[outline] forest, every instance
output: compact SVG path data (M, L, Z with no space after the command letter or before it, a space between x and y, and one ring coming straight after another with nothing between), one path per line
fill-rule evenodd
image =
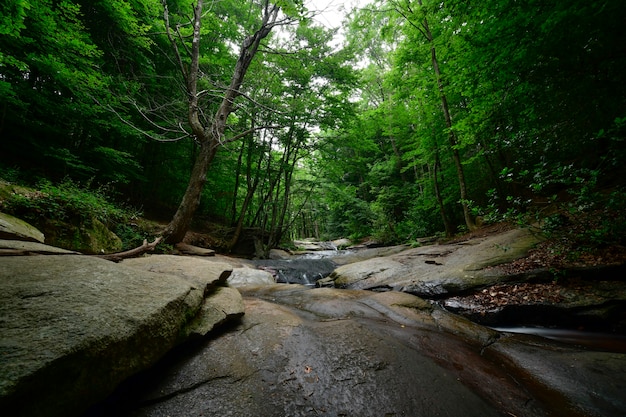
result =
M29 209L38 216L61 216L61 202L73 201L77 216L90 198L96 195L109 227L121 236L128 233L129 212L166 220L165 242L178 243L197 219L207 219L231 230L221 249L232 249L244 229L259 230L265 252L293 238L372 238L386 244L412 242L423 236L453 236L490 223L541 224L545 233L559 233L581 249L626 244L626 4L623 0L486 0L480 1L376 0L348 12L341 28L328 28L316 21L314 2L294 0L11 0L0 3L0 180L33 186L39 193L4 198L0 210L18 215ZM78 198L49 199L63 190Z

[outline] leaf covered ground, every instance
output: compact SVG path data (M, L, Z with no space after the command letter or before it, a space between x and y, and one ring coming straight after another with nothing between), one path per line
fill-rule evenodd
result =
M534 271L547 271L546 279L536 282L520 282L495 285L464 296L453 297L452 299L467 305L472 305L474 311L479 313L491 311L509 305L557 304L582 295L589 295L597 291L603 275L598 280L582 279L579 273L581 271L626 265L626 248L619 245L609 245L581 251L575 242L562 238L558 240L552 239L546 240L530 251L527 256L506 264L494 267L510 275L519 275ZM452 240L457 242L503 232L513 227L510 224L503 223L488 226Z

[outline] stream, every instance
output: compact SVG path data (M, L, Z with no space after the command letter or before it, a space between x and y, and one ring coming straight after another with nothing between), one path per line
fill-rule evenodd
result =
M343 250L320 250L322 251L309 252L299 255L295 255L292 259L280 260L254 260L250 262L259 269L265 270L271 273L274 277L277 283L301 284L311 288L315 286L316 281L326 277L338 266L332 259L336 257L352 252Z
M551 325L549 317L542 317L542 323L532 325L510 322L499 322L485 326L500 332L531 335L537 336L571 345L584 347L590 349L609 352L626 353L626 335L605 332L584 330L568 327L563 327L556 325ZM339 265L333 260L354 254L358 250L321 250L308 252L301 255L294 255L292 259L282 260L255 260L251 262L259 268L270 272L275 278L277 283L299 284L311 288L316 287L316 281L326 277ZM437 300L438 304L443 305L443 300Z
M579 346L594 350L607 352L626 353L626 335L622 335L602 332L595 332L572 329L560 328L553 328L534 326L500 326L496 327L489 327L500 332L521 334L534 335L572 345Z

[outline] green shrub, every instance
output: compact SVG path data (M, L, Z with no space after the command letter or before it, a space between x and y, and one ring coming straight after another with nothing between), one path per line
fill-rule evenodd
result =
M93 189L67 179L57 185L47 180L40 180L37 184L35 189L22 189L7 196L0 204L0 209L26 221L38 227L42 227L46 221L58 221L71 224L79 227L92 225L94 218L98 220L122 239L124 248L138 247L146 236L139 228L131 224L133 219L137 218L140 214L137 210L116 204L110 196L111 192L104 187Z

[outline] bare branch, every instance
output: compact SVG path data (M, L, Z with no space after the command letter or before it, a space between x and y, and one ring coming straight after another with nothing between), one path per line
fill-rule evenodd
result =
M187 70L183 62L176 42L173 36L172 36L169 19L169 10L167 4L167 0L162 0L164 20L166 31L167 36L174 50L176 58L182 74L188 84L187 78L188 78Z
M247 130L235 136L222 141L222 144L225 144L233 142L246 136L249 134L259 130L270 129L278 129L282 127L283 126L271 125L267 125L263 126L258 126Z

